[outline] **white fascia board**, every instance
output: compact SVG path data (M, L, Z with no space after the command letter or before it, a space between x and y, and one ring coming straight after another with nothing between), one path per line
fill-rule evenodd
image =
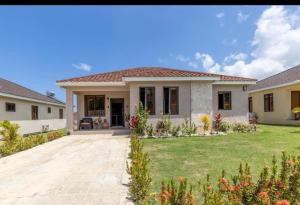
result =
M91 87L100 86L124 86L127 84L124 82L60 82L56 83L56 84L61 87L65 87L82 86L87 86Z
M211 81L220 80L220 77L123 77L122 80L126 82L143 82L148 81L146 82L153 81Z
M217 85L251 85L256 84L256 81L215 81L217 82L213 82L212 84Z
M62 107L66 107L66 105L55 103L50 102L46 101L39 100L31 98L24 97L10 94L5 93L1 93L0 91L0 96L12 98L26 101L35 102L46 104L58 106Z
M300 80L298 80L288 83L286 83L278 85L266 87L265 88L257 89L249 91L248 92L248 93L252 93L266 90L278 88L292 85L300 83Z

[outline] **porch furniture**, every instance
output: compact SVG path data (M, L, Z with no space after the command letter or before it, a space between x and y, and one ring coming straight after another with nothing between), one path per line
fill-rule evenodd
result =
M100 129L101 127L102 122L101 118L96 118L93 120L94 126L95 129Z
M84 118L80 120L79 126L79 130L84 129L93 129L93 119L91 118Z

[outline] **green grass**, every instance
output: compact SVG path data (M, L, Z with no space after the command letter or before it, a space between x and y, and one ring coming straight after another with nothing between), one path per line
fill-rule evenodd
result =
M279 162L282 151L286 151L290 154L300 155L300 127L290 126L259 125L257 133L233 133L225 136L203 137L189 137L158 139L143 139L145 151L149 153L151 161L150 165L151 175L153 179L152 187L152 191L159 190L162 179L176 178L179 176L184 176L188 177L189 181L194 182L205 179L208 172L211 176L213 182L221 173L222 169L225 169L228 176L236 174L240 163L248 162L251 167L253 175L257 177L261 170L266 165L270 165L273 155L275 155Z

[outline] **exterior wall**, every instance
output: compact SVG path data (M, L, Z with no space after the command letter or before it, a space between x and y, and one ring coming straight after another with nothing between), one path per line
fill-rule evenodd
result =
M81 118L85 117L84 99L84 95L105 95L105 116L100 118L103 119L101 120L106 119L108 121L111 126L111 119L110 100L112 98L124 98L124 114L129 114L129 92L127 91L85 91L87 92L78 93L77 96L77 120L78 122ZM128 128L128 126L125 122L125 126L127 126Z
M243 85L213 85L213 114L214 114L220 113L224 118L224 120L231 121L231 122L238 121L248 121L248 95L247 91L243 91ZM218 92L220 91L231 91L231 101L232 109L230 110L219 110L218 107Z
M173 124L178 125L179 125L184 122L184 117L190 118L190 89L191 85L190 82L137 82L133 82L135 83L130 83L129 88L130 86L130 115L133 115L139 102L139 87L155 87L155 115L149 115L149 122L153 124L155 127L155 124L160 117L161 117L161 113L163 112L163 87L178 87L179 97L179 114L177 115L170 115L170 119L171 119Z
M203 115L207 114L211 117L209 118L212 119L212 114L213 110L212 103L213 96L212 95L212 83L195 82L191 82L191 121L195 123L197 127L198 126L200 125L200 117Z
M296 84L298 85L295 85L266 90L253 93L249 93L249 96L252 97L253 107L253 112L257 113L258 117L258 122L260 123L275 124L293 124L300 125L300 121L293 120L293 115L291 111L291 91L300 91L300 84ZM273 104L274 108L273 112L264 112L264 94L270 94L268 93L273 93Z
M20 125L20 133L25 134L42 131L42 125L49 125L49 129L52 130L64 128L66 127L66 119L65 121L66 113L66 108L54 105L40 103L4 97L0 97L0 120L7 120L11 121ZM38 120L31 120L31 106L33 105L38 106ZM16 107L16 112L6 112L6 108L5 104L6 102L15 103ZM59 119L59 109L64 109L64 119ZM51 107L51 113L48 113L48 107Z

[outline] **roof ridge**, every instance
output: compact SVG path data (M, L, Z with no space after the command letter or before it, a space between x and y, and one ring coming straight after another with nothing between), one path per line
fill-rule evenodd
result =
M262 82L269 79L282 74L290 71L291 70L296 69L297 68L298 70L298 66L300 70L300 63L299 65L292 67L288 69L284 70L280 72L270 76L259 81L257 82Z
M57 98L52 98L46 95L34 90L30 88L28 88L24 86L14 82L0 77L0 80L6 81L6 82L14 85L27 90L34 93L41 95L50 99L53 99L63 104L66 104L60 100L56 99ZM23 97L25 97L24 95Z

